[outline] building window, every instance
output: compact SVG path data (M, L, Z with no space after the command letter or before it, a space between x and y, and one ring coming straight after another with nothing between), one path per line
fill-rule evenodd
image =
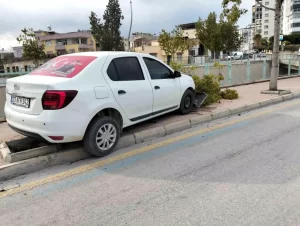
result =
M265 25L264 28L267 29L268 29L268 25Z
M265 17L269 17L269 14L267 13L266 12Z
M292 22L291 27L300 27L300 23L293 23Z
M52 42L50 41L46 41L45 44L47 46L51 46L52 44Z
M81 44L87 44L87 39L85 38L81 38Z
M268 20L264 20L265 23L268 23L270 21Z
M264 35L268 35L268 31L266 31L265 30Z
M264 5L269 5L269 1L268 1L264 3L266 4Z
M182 53L177 53L177 62L182 62Z
M270 10L266 8L265 11L269 11Z
M67 45L67 40L65 39L63 40L57 40L57 44L58 46Z
M7 67L6 70L7 73L10 73L10 67Z

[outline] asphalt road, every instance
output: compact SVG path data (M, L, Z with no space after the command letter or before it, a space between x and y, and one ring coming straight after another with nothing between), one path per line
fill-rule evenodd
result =
M0 193L0 225L106 225L143 225L147 226L156 225L238 225L273 225L300 225L300 101L295 100L260 110L206 124L162 139L158 139L148 144L138 145L118 151L103 159L103 164L97 164L102 160L94 159L80 162L67 166L63 166L46 170L2 184L4 186L20 183L21 187ZM118 156L129 152L135 154L118 162ZM63 172L62 180L48 176Z

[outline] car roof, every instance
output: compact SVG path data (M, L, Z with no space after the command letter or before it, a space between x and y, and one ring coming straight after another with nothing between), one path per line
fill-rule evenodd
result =
M110 55L114 55L116 56L120 55L125 56L139 56L137 55L150 57L154 58L149 54L139 53L134 52L116 51L94 51L92 52L84 52L68 54L66 55L75 56L89 56L102 57L106 57Z

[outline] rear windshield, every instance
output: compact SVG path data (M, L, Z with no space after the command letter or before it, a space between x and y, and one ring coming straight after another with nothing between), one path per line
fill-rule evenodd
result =
M67 56L59 56L53 59L52 59L39 67L30 73L28 74L31 75L51 76L60 77L71 78L75 76L79 73L88 65L94 60L98 57L90 56L71 56L65 55Z

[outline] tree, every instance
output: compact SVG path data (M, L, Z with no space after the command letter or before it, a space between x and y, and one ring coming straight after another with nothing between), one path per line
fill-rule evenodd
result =
M273 8L263 5L261 1L259 0L255 0L255 2L265 9L271 10L275 12L274 27L274 40L273 44L272 65L271 74L269 86L269 90L277 91L277 83L279 71L279 42L280 24L280 20L282 8L282 3L283 5L284 0L275 0L275 8ZM234 19L238 20L245 12L246 11L239 8L242 1L243 0L223 0L222 4L223 8L224 15ZM234 10L230 9L232 8L231 4L232 5L234 6Z
M11 64L13 62L14 58L14 54L10 52L5 52L1 54L2 56L2 58L0 59L3 65L6 64Z
M196 26L196 36L204 46L212 51L214 56L216 55L216 52L225 51L230 51L239 49L241 44L243 40L238 31L237 27L234 22L228 21L221 16L218 24L217 20L217 16L214 12L209 14L207 19L204 23L200 18Z
M215 56L216 52L222 50L221 38L220 27L218 23L217 22L217 16L215 12L209 14L207 20L203 22L200 18L196 25L196 36L199 40L207 49L211 50L214 56Z
M121 36L120 28L122 24L121 22L124 18L118 0L109 0L108 4L104 13L103 18L104 23L102 23L95 13L91 12L90 20L91 30L96 42L98 42L100 47L102 51L124 51L124 44L123 39Z
M225 51L227 52L239 49L243 41L243 39L240 35L237 27L234 23L227 21L223 21L221 20L219 24L221 37L221 44L222 46L221 51Z
M244 9L240 9L240 6L242 2L242 0L223 0L222 4L223 10L222 15L221 13L221 18L225 18L230 22L234 23L234 24L238 22L239 18L243 15L247 13L248 10Z
M26 29L28 28L25 28L20 31L22 32L17 39L18 43L22 43L23 49L23 57L28 60L33 60L36 67L38 67L39 63L39 61L45 59L46 57L46 55L44 51L45 46L43 44L39 44L34 32L32 28Z
M102 41L103 26L100 19L98 18L96 13L92 12L89 18L90 19L91 31L92 34L96 42L99 46Z
M172 56L174 56L176 52L181 51L183 52L189 49L194 44L192 41L188 40L184 37L183 32L177 25L175 29L170 32L167 32L167 31L163 29L159 36L158 41L163 51L166 53L167 57L167 62L169 65L172 58Z

